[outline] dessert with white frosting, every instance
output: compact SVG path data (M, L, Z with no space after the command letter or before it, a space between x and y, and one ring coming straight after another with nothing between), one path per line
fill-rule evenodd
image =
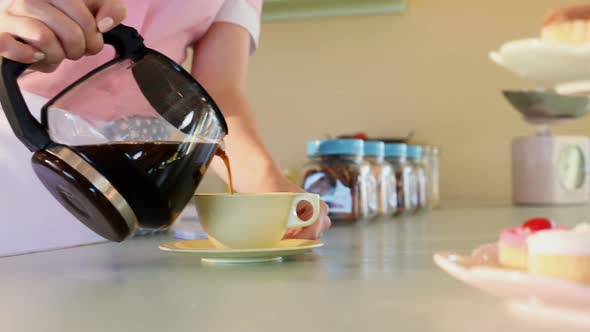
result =
M575 20L568 22L563 22L546 26L542 29L541 34L542 40L553 43L557 43L577 45L586 45L590 43L590 21L586 20Z
M581 224L571 230L556 229L539 232L527 238L528 250L528 269L530 273L573 281L583 283L590 284L590 224Z
M499 255L499 260L502 266L513 269L526 270L528 257L527 248L527 238L537 232L554 228L554 224L550 219L537 217L528 220L519 227L509 228L501 231L498 243Z

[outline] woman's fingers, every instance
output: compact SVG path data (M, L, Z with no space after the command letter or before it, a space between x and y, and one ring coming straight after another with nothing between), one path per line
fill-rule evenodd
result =
M66 55L57 37L49 27L40 21L29 17L5 16L0 21L0 30L13 36L23 41L43 53L45 57L42 61L36 64L35 69L45 72L49 72L62 62Z
M125 4L120 0L84 0L90 9L95 15L95 17L99 31L103 33L108 31L123 21L127 14L127 9Z
M76 60L87 54L95 54L101 51L104 45L102 33L108 31L122 22L126 15L126 5L120 0L14 0L1 8L0 27L0 55L13 60L25 63L34 63L32 69L48 72L53 71L65 58Z
M98 31L97 22L93 14L84 1L78 0L51 0L51 4L66 15L77 24L84 34L86 47L85 54L92 55L96 54L102 50L103 46L103 41L102 34Z
M326 231L330 228L331 224L331 220L328 216L329 209L327 204L321 200L320 207L321 209L319 218L313 225L303 228L297 229L297 232L287 233L286 237L303 239L316 240L322 237ZM297 211L302 213L306 213L306 211Z
M30 45L17 41L15 37L8 33L1 32L0 35L0 57L10 59L18 62L25 63L33 63L41 61L45 59L45 54L39 51Z
M32 0L30 1L16 1L10 9L10 14L19 17L25 17L35 19L41 22L51 29L61 44L63 50L66 58L74 60L80 59L86 52L86 39L84 33L78 23L70 18L59 9L46 2L36 1L34 4Z

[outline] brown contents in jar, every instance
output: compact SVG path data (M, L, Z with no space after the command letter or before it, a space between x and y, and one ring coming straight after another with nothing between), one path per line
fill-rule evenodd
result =
M359 178L361 175L357 167L338 164L331 165L321 165L316 168L308 170L303 177L303 186L305 191L318 194L329 205L329 216L334 221L344 221L351 222L356 221L364 217L363 209L361 195L362 195L361 182ZM326 161L336 157L324 157Z

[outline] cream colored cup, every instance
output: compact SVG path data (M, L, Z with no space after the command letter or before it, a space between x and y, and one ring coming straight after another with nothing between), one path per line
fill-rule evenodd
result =
M270 248L279 243L288 228L308 226L313 224L319 217L320 209L320 199L317 194L303 193L265 193L261 194L195 194L194 199L201 223L210 240L219 248L243 249L260 248ZM313 216L307 221L301 220L297 215L296 211L298 204L303 201L309 202L313 208Z

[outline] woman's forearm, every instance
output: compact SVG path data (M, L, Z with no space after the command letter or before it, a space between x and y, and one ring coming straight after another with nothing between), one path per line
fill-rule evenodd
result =
M244 94L245 89L248 64L251 47L251 39L246 30L237 25L218 22L213 25L195 47L195 55L193 61L192 73L211 95L223 112L229 127L229 134L225 139L226 151L231 162L234 181L234 188L239 192L302 192L301 188L291 182L283 175L279 166L273 159L264 144L256 127L253 114ZM329 228L330 224L327 205L322 202L321 206L320 217L314 225L301 229L293 228L285 235L289 237L297 237L305 239L316 239ZM225 168L222 162L216 157L212 166L221 177L227 180Z
M210 90L209 92L223 112L228 124L229 132L224 141L226 152L232 165L240 165L232 167L234 187L237 192L255 192L276 190L277 181L284 181L279 165L275 162L263 142L256 127L254 116L246 99L243 94L230 91L220 91ZM223 162L216 157L211 166L219 176L227 182L227 173Z
M246 79L251 46L251 38L247 31L237 25L218 22L212 26L195 47L192 71L194 76L204 87L214 99L222 111L228 124L229 133L225 140L226 151L231 163L235 190L239 192L279 191L284 187L283 182L289 182L282 176L280 168L274 161L264 144L256 127L253 114L245 96ZM227 181L227 177L224 165L219 159L215 158L212 167L221 177Z

